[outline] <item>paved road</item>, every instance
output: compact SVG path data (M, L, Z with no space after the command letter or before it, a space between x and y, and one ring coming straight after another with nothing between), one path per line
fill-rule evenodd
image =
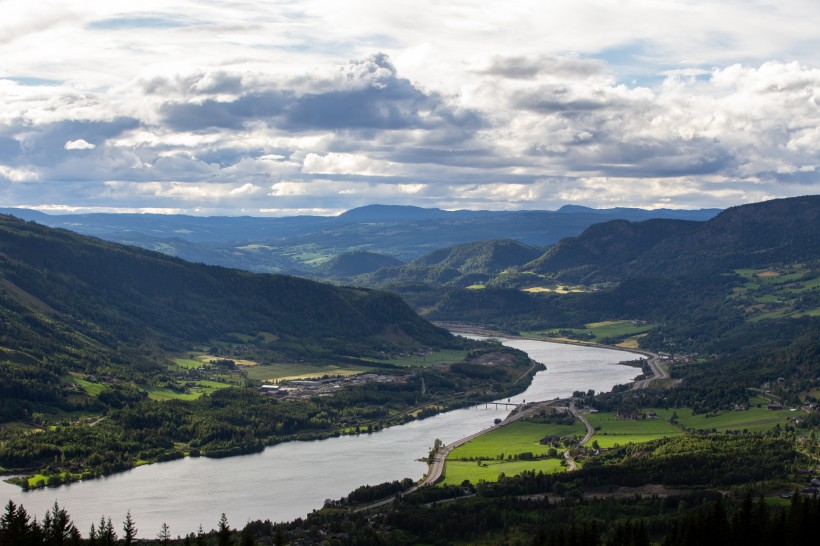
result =
M635 381L632 386L632 390L645 389L649 387L651 383L658 380L669 379L669 372L661 363L661 359L658 355L651 353L643 353L650 357L648 363L654 375L650 378Z

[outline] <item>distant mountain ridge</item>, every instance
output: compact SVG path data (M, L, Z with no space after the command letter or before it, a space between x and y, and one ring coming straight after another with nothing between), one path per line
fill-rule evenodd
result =
M454 245L486 240L511 239L531 246L546 247L565 237L577 235L592 224L612 219L637 221L660 217L671 217L690 220L704 220L717 215L718 209L687 211L629 209L589 209L585 207L565 207L558 211L448 211L396 205L371 205L350 210L336 217L302 216L278 218L248 217L199 217L179 215L139 214L85 214L51 215L23 209L0 209L5 212L49 226L63 228L117 242L134 245L194 261L261 272L278 272L311 275L320 274L319 265L336 256L358 250L391 256L403 262L408 262L435 250Z
M659 219L633 223L615 220L591 226L580 235L561 240L538 259L524 266L522 270L542 274L551 274L563 279L584 282L611 280L632 276L677 276L695 272L720 271L779 262L797 262L807 256L820 256L820 196L804 196L728 208L707 222L689 222L678 220Z

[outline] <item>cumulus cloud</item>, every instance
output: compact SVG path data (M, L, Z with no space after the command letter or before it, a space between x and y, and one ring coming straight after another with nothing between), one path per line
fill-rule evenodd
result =
M421 1L381 4L360 0L340 4L321 0L238 10L211 3L190 15L175 2L146 1L137 6L116 0L35 13L26 2L11 0L3 8L8 24L0 34L0 102L0 198L8 205L27 205L204 211L340 210L375 201L455 208L551 208L569 201L608 206L726 206L745 201L817 191L820 162L820 42L816 32L820 14L811 3L789 0L770 5L741 2L627 1L615 6L570 1L452 4Z
M90 143L83 139L78 139L76 140L71 140L67 141L64 145L64 149L69 150L87 150L96 148L95 144Z

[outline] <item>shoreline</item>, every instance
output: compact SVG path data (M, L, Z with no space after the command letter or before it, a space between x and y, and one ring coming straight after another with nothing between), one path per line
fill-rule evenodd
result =
M484 429L478 432L459 439L439 449L428 463L428 472L412 490L422 487L434 485L443 477L446 464L446 459L455 448L519 419L531 409L541 404L555 401L536 401L530 404L526 404L527 408L519 407L514 410L498 425ZM455 335L459 332L498 338L528 340L549 343L556 343L575 346L589 347L629 352L645 356L650 363L659 359L659 355L643 350L620 347L595 343L576 342L565 340L553 340L512 334L495 331L484 327L441 322L434 322L435 325L446 329ZM630 383L632 389L647 388L654 380L668 378L668 372L661 369L663 373L659 374L655 367L650 365L654 375L650 378L639 380L633 379ZM589 435L589 423L584 419L579 417L586 427ZM514 414L515 418L511 419Z

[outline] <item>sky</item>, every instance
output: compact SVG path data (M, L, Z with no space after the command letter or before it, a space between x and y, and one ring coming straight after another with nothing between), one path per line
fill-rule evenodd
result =
M334 0L262 1L110 0L102 1L0 0L0 207L27 207L49 212L149 212L206 215L330 215L368 204L403 204L446 209L553 210L567 203L596 207L688 208L725 207L775 198L819 193L820 183L820 3L816 0L471 0Z

